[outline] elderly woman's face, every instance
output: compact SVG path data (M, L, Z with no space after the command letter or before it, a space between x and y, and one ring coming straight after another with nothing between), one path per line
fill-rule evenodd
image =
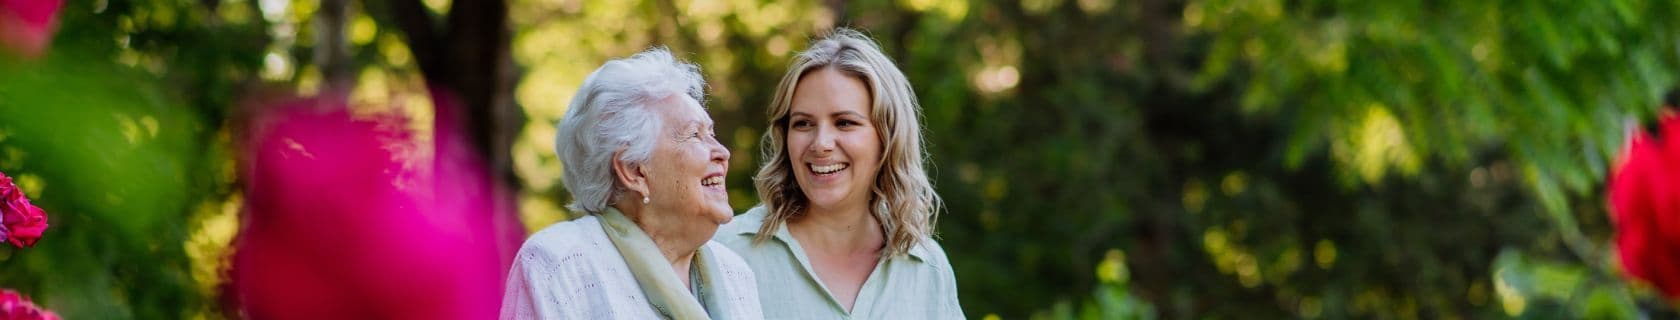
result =
M686 96L676 96L663 101L663 105L653 107L664 124L656 138L656 146L647 163L646 173L652 206L661 211L711 223L713 227L729 222L733 216L724 183L730 152L717 141L714 134L714 123L696 101Z
M878 172L882 146L871 117L871 97L862 80L844 74L832 68L823 68L804 75L797 85L792 99L787 131L787 149L796 181L814 207L844 209L867 204Z

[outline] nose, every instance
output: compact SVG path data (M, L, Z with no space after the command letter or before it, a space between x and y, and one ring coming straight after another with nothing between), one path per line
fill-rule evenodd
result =
M810 151L821 153L826 153L832 151L834 148L836 131L824 126L819 126L816 130L816 139L810 144Z
M709 140L709 146L711 150L710 157L711 155L711 161L722 163L727 165L731 155L730 151L722 145L720 141L714 137Z

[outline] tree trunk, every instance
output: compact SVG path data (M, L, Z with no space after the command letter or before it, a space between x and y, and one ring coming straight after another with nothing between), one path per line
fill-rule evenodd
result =
M322 0L315 19L316 29L316 45L314 49L313 58L322 73L325 92L346 92L353 87L354 81L349 45L346 36L346 27L350 14L350 0Z
M507 3L501 0L454 1L441 27L419 0L390 0L386 8L406 36L410 50L428 84L434 90L449 94L434 94L434 99L455 99L453 103L435 102L439 114L453 115L449 117L437 117L437 121L454 121L454 123L439 123L436 128L459 128L480 159L486 162L494 187L495 207L494 214L517 218L516 197L522 186L512 167L511 145L525 121L523 114L513 102L515 71L510 51L511 32L507 24Z

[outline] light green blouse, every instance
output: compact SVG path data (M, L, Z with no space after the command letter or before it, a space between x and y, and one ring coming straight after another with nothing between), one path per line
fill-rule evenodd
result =
M751 243L768 213L765 207L757 206L720 228L714 237L715 241L733 250L745 259L755 274L764 317L768 319L964 319L959 305L954 273L942 248L929 238L910 248L909 255L888 259L882 259L865 281L856 299L851 313L847 313L816 276L805 251L785 227L779 228L773 239L755 246Z

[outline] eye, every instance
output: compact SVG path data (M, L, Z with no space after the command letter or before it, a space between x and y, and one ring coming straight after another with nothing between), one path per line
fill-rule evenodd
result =
M803 120L795 120L792 124L793 129L803 129L811 127L812 125L811 121L801 119Z
M860 125L860 123L850 120L841 120L837 121L837 126L842 127L854 127Z

